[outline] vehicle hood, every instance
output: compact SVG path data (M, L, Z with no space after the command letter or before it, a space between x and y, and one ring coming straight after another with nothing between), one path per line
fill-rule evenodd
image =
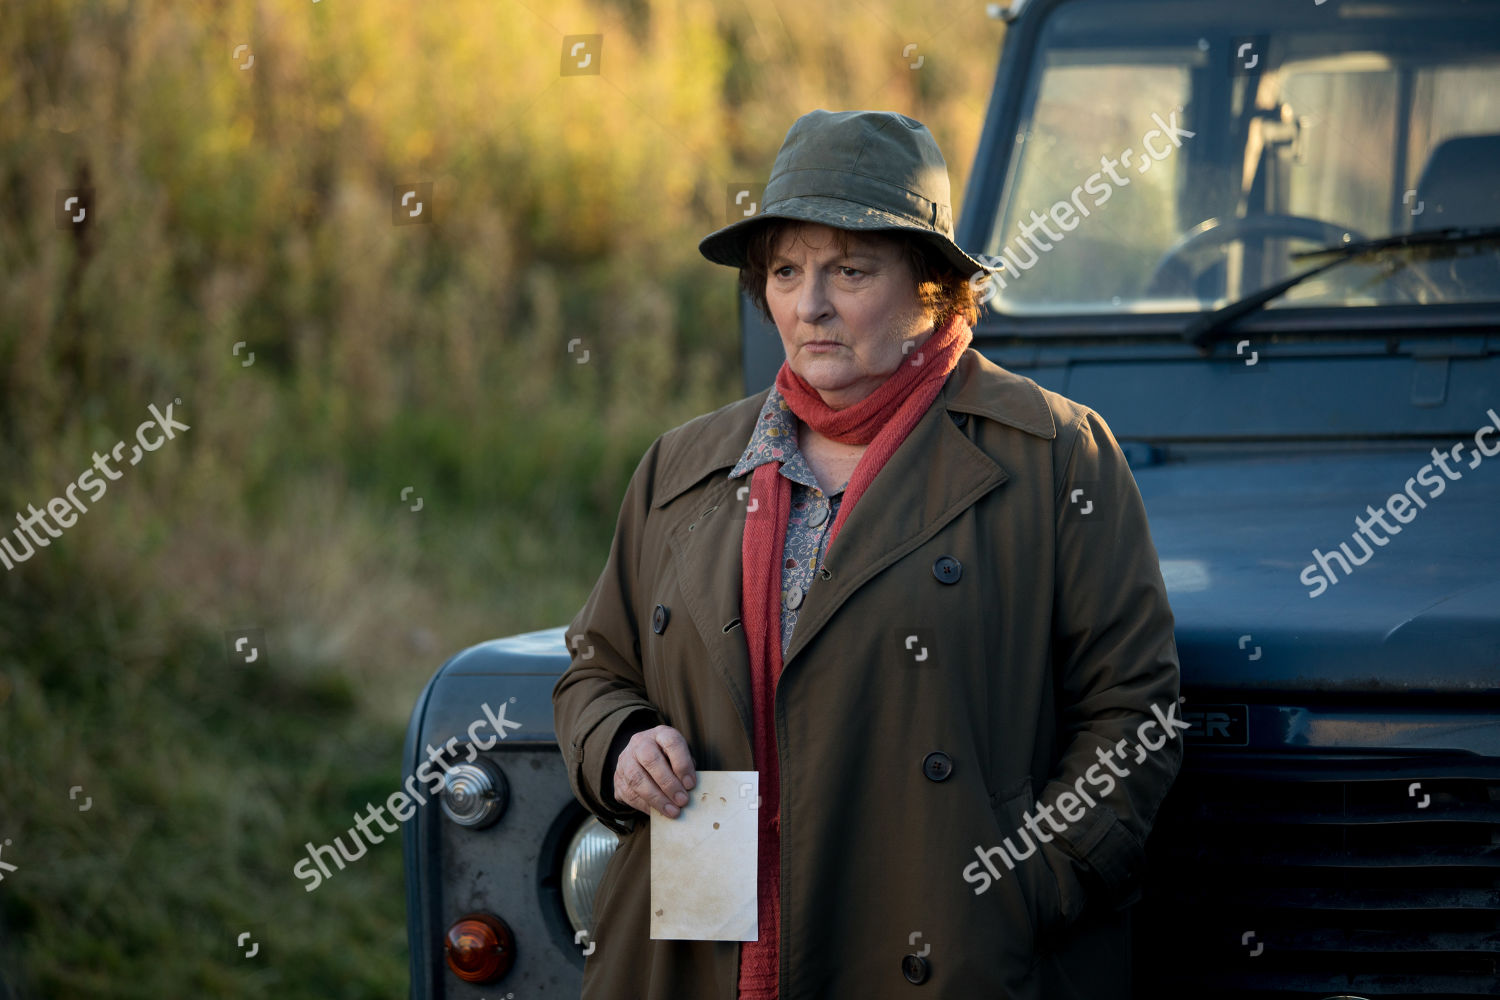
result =
M1380 510L1432 461L1431 446L1394 450L1288 454L1172 462L1135 469L1172 605L1185 688L1196 691L1456 694L1500 691L1500 455L1470 467L1471 448L1449 465L1456 473L1442 489L1415 483L1412 490L1428 504L1402 511L1409 523L1384 515L1399 533L1372 528L1385 545L1366 540L1373 553L1347 575L1335 564L1338 581L1322 588L1301 578L1318 552L1339 551L1342 542L1360 559L1366 552L1356 541L1356 516L1369 520L1367 505Z
M1327 553L1346 543L1358 557L1365 551L1353 542L1355 516L1368 517L1366 505L1379 508L1432 460L1429 448L1338 454L1298 454L1174 462L1135 469L1171 601L1185 688L1199 696L1215 692L1242 697L1258 693L1367 695L1500 693L1500 455L1471 469L1461 461L1440 495L1429 498L1432 486L1413 486L1426 503L1406 525L1385 517L1400 528L1362 564L1314 597L1300 578L1316 550ZM526 719L525 735L550 736L550 686L568 661L562 626L475 646L445 665L449 683L473 683L477 694L498 673L532 684L511 717Z

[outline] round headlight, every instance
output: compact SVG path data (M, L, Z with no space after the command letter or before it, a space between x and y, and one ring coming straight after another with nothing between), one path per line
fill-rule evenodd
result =
M618 836L593 817L589 817L574 834L565 852L563 862L562 894L565 910L575 933L593 930L593 907L595 894L606 867L620 842Z
M504 811L508 797L508 786L500 770L481 757L472 762L461 763L451 766L444 778L441 800L442 809L451 820L466 827L481 828L495 823Z

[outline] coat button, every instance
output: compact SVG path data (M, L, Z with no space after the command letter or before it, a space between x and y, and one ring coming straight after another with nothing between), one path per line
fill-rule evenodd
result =
M961 412L953 412L949 415L956 426L961 428L966 425L968 418L968 414Z
M663 633L665 629L669 618L670 612L668 608L661 604L657 604L654 609L652 619L652 628L654 633L659 635Z
M902 973L910 983L919 985L926 982L930 974L930 965L924 957L913 953L902 957Z
M923 763L923 774L932 781L939 782L946 780L952 774L953 762L949 755L940 751L934 751L925 756Z
M945 555L935 560L933 564L933 573L938 580L945 584L953 584L959 580L962 570L961 563L956 558Z

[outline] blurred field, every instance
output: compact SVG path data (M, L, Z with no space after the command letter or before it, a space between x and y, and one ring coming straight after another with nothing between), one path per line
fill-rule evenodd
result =
M975 3L586 3L210 2L21 0L0 5L0 519L45 504L158 407L173 401L188 430L131 468L61 537L0 579L0 856L1 997L389 997L406 995L403 885L395 837L309 895L290 871L307 841L329 842L365 804L396 790L405 714L428 676L448 654L489 637L566 623L600 571L625 483L643 449L664 429L741 396L733 272L702 260L696 240L724 223L729 184L764 180L787 126L811 108L893 108L928 123L942 144L961 199L1003 30ZM559 76L563 35L603 34L599 75ZM430 183L427 224L393 226L393 188ZM268 648L256 666L229 665L226 631L262 627ZM91 219L79 229L56 224L58 190L92 189ZM248 929L262 957L240 958L234 939Z

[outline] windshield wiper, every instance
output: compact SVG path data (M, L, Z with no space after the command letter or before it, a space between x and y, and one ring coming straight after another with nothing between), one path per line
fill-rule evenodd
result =
M1344 244L1338 244L1290 255L1295 260L1332 256L1330 260L1199 317L1187 325L1182 333L1187 341L1201 349L1222 338L1240 318L1261 308L1299 284L1347 261L1388 250L1440 245L1453 246L1500 240L1500 226L1495 227L1465 228L1454 227L1401 234Z

